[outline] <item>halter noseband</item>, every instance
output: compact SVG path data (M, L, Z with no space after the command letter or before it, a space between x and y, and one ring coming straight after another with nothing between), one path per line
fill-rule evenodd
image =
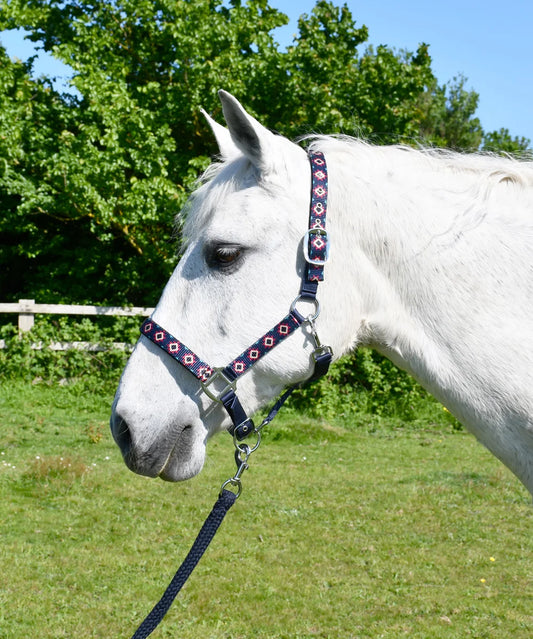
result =
M203 391L213 400L223 404L232 421L229 431L240 441L256 429L244 410L235 392L237 380L254 364L304 323L309 325L315 346L312 356L314 363L314 372L307 381L312 381L326 374L332 359L331 347L321 345L314 324L321 310L317 297L318 283L324 279L323 269L329 255L329 242L326 226L328 180L325 156L320 152L309 152L312 176L311 200L308 229L304 238L304 255L306 263L299 294L291 305L288 315L225 367L215 368L206 363L185 345L149 317L141 326L141 333L166 352L196 377L200 381ZM296 309L300 301L314 304L314 313L305 317ZM264 423L269 422L295 387L291 387L280 399Z

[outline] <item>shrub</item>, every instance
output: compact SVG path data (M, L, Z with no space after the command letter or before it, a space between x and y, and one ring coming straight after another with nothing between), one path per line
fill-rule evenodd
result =
M32 330L21 335L12 323L0 327L0 339L5 340L5 348L0 350L0 379L20 378L30 381L37 379L52 382L92 377L94 381L104 382L117 380L129 354L129 350L122 350L112 347L113 342L135 343L138 335L139 318L119 317L104 317L93 320L86 318L75 320L70 317L56 316L52 319L48 317L38 317ZM48 348L52 342L72 342L83 341L102 346L109 350L99 351L88 351L72 349L64 351L58 351Z
M452 416L409 375L397 367L377 352L367 348L362 348L344 357L331 366L329 374L315 383L304 387L292 396L290 404L294 409L306 411L329 420L337 418L352 420L357 413L370 414L410 421L421 418L440 423L444 421L451 422L456 429L459 425Z
M139 334L139 318L109 317L75 320L70 317L37 317L34 329L20 337L15 325L0 326L0 339L4 339L7 348L0 350L0 380L15 378L31 381L59 382L80 381L89 383L93 389L103 385L116 384L129 355L129 350L120 350L112 347L113 342L135 343ZM344 357L332 366L328 375L312 385L305 386L292 396L288 405L298 412L328 420L339 420L351 424L358 423L357 415L374 415L406 421L422 420L426 422L451 423L454 428L460 428L458 422L411 377L373 350L362 348L356 352ZM48 348L51 342L85 341L106 346L109 350L101 352L73 350L55 351Z

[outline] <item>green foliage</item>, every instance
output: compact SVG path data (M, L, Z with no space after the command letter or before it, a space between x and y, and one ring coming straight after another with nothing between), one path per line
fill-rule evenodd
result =
M374 415L408 421L423 420L441 423L450 423L456 430L461 428L457 421L409 375L376 352L367 348L360 348L354 353L346 356L333 365L327 377L301 389L292 397L289 405L297 410L315 417L346 424L359 423L358 415Z
M426 100L425 111L422 121L424 137L435 145L447 147L457 150L477 151L483 139L483 131L479 119L474 116L478 103L479 96L476 92L465 90L466 78L459 76L446 84L440 87L435 84L429 100Z
M43 302L87 302L154 305L173 267L179 228L174 221L215 147L212 136L198 109L202 106L220 120L219 87L234 92L266 125L290 137L310 132L360 134L378 142L426 143L465 149L483 148L492 151L523 152L530 141L511 137L507 129L484 135L475 113L479 95L466 89L462 76L440 87L432 71L428 44L421 44L415 52L395 51L386 46L362 49L368 37L368 26L358 25L347 6L318 0L310 14L301 16L295 38L286 51L279 48L273 32L289 20L264 0L185 0L88 0L23 2L19 0L0 0L0 29L25 28L32 40L72 68L76 96L59 94L48 78L31 79L32 62L11 61L0 46L0 299L7 301L30 297ZM313 405L322 415L393 414L409 420L432 402L411 379L378 356L364 350L335 365L329 377L292 400L294 406ZM57 352L31 349L32 342L83 340L106 343L118 334L99 324L62 320L41 321L32 333L20 340L12 328L1 329L9 349L0 352L0 375L52 380L99 376L105 380L121 367L126 354L113 351L107 353Z
M82 302L154 304L175 262L173 223L196 179L215 150L213 139L198 110L201 105L220 119L217 88L229 89L269 126L291 137L312 131L363 134L377 141L420 140L438 144L474 146L479 137L479 123L472 117L478 97L460 84L437 88L427 44L420 46L416 53L396 52L385 46L361 51L368 36L367 26L357 26L349 9L326 0L319 0L310 15L301 16L295 40L287 50L280 50L274 36L275 28L287 23L287 17L263 0L190 0L179 2L164 0L80 0L75 2L0 0L0 28L25 28L33 40L72 68L76 97L58 94L48 79L30 79L31 63L12 62L0 47L0 242L1 298L8 300L29 297L48 302Z
M483 150L493 152L516 155L520 157L527 154L531 158L531 141L524 137L512 137L508 129L503 128L497 131L486 133L483 138Z
M113 342L135 343L138 337L139 318L101 318L98 322L86 318L76 322L68 317L58 317L55 319L37 318L34 328L29 332L19 335L17 328L10 323L0 327L0 339L5 340L5 348L0 350L0 381L5 382L16 379L22 379L26 381L39 381L71 383L78 378L94 385L104 385L109 382L116 383L129 355L129 351L113 348ZM107 350L101 351L92 351L72 349L64 351L50 349L52 343L81 341L99 345Z

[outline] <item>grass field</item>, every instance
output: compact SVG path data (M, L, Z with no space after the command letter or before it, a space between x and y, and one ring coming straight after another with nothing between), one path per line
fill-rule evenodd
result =
M408 426L375 419L366 426L348 428L288 415L273 424L244 478L244 490L191 579L153 637L182 639L299 638L524 638L533 636L533 512L528 494L511 474L465 432L428 425ZM190 546L216 498L221 482L233 473L232 440L224 435L210 442L206 467L198 478L178 485L137 477L126 469L107 429L111 392L92 393L80 386L54 387L15 383L0 390L0 529L0 635L1 639L128 638L159 597Z

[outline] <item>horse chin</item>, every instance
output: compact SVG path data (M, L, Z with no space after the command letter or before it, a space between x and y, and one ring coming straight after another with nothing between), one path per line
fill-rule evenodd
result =
M205 457L205 445L197 444L192 451L188 451L187 459L184 462L180 449L176 447L172 450L158 476L161 479L170 482L178 482L190 479L198 474L203 468Z

